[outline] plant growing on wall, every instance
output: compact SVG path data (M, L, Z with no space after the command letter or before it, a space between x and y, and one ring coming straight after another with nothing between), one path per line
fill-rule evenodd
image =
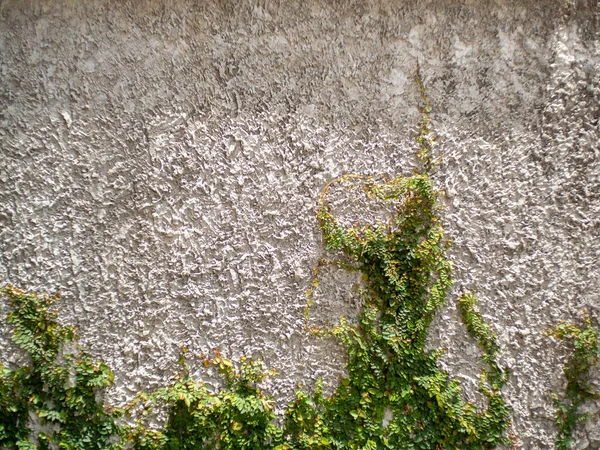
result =
M160 389L148 396L142 393L136 398L131 407L140 400L144 401L147 409L158 403L167 408L168 416L163 430L159 431L148 430L140 422L131 436L135 449L196 449L200 448L215 449L221 448L246 449L272 448L272 444L281 440L282 430L274 424L276 419L272 405L272 399L264 394L258 385L268 374L262 372L259 362L242 358L237 370L231 361L222 357L217 350L213 359L204 358L204 366L215 365L224 379L226 387L216 394L208 390L204 383L192 380L185 358L187 351L184 347L179 362L183 369L169 386Z
M488 408L481 412L462 398L459 383L437 367L436 362L442 351L427 351L425 347L428 328L437 310L444 304L447 291L452 282L450 262L444 257L445 248L444 235L437 214L437 195L427 174L417 174L410 177L399 177L380 183L370 177L341 177L339 183L361 182L367 194L382 200L397 202L397 212L390 223L382 223L372 226L342 228L326 203L327 189L323 196L318 216L328 247L341 250L355 261L363 275L363 293L365 305L357 326L350 326L344 321L326 332L335 335L345 344L348 355L348 378L342 381L333 396L319 402L319 416L327 431L326 438L336 448L366 449L387 448L420 449L449 448L492 448L507 441L505 433L508 424L509 411L499 392L508 377L495 361L498 351L495 337L476 310L474 297L468 293L459 300L459 308L471 334L478 339L484 351L484 359L489 368L482 376L481 391L488 399ZM306 431L309 435L314 432L310 427Z
M8 321L13 327L13 341L26 352L30 360L28 364L15 370L0 365L0 447L24 449L46 449L51 448L74 449L117 449L124 448L114 439L125 434L126 429L117 423L121 410L105 408L99 395L103 389L111 384L113 379L112 372L106 364L96 361L77 345L74 327L60 325L56 319L56 313L49 312L49 307L58 299L58 295L52 297L30 293L8 286L2 289L3 296L9 299L12 309L8 316ZM39 421L42 430L32 434L31 421Z
M366 449L385 448L424 449L451 448L471 449L492 448L508 441L506 431L509 424L509 411L500 393L508 375L495 361L499 350L494 335L475 308L476 302L472 294L463 295L457 304L469 331L480 343L488 369L482 375L480 390L488 400L488 408L481 412L462 398L459 383L437 367L436 362L442 351L427 351L425 347L427 331L436 311L444 304L447 292L452 283L451 264L445 257L446 244L438 213L438 195L429 176L436 162L432 154L433 137L429 127L429 107L425 89L418 72L417 81L421 92L422 118L417 144L422 167L414 176L378 180L373 176L343 175L326 187L320 199L318 218L328 248L341 250L363 274L363 293L365 305L357 326L350 326L345 321L325 332L335 335L346 345L348 378L342 381L331 398L313 400L314 409L309 415L311 425L317 417L322 424L320 434L336 448ZM395 214L388 223L343 228L327 203L327 194L332 183L347 185L359 183L368 196L395 203ZM306 394L299 393L296 408L309 411ZM302 435L313 438L315 432L310 424ZM309 293L309 305L318 282L317 277ZM295 438L292 448L312 448L299 445Z
M567 382L564 398L560 399L555 393L552 397L554 405L557 409L556 424L559 430L556 441L556 445L559 450L567 450L571 444L573 432L577 423L587 419L589 415L580 412L580 408L587 401L600 399L600 392L595 392L590 382L590 370L599 364L600 350L598 339L598 331L594 327L588 314L584 313L582 326L577 326L569 322L561 322L547 332L547 335L560 339L567 340L572 344L573 352L564 367L564 372Z
M450 261L444 256L447 245L439 217L438 194L429 176L435 165L427 96L419 74L417 78L422 100L422 120L417 142L422 167L412 176L393 178L345 175L328 184L321 196L317 216L327 247L341 251L363 275L364 308L354 326L343 320L336 326L319 332L336 336L346 346L348 378L342 379L332 397L324 397L319 383L312 394L299 390L279 424L272 409L272 400L258 386L265 376L259 363L244 359L237 365L217 354L203 363L216 366L225 380L223 389L213 393L203 383L191 379L184 352L180 361L182 370L171 384L151 394L140 393L129 409L133 411L141 404L143 413L156 406L166 409L166 423L160 431L148 428L141 419L134 428L117 424L122 412L104 408L97 395L113 381L109 367L94 361L74 343L74 329L60 325L47 309L56 298L26 294L8 286L3 292L14 306L9 318L15 329L14 341L29 354L32 364L16 370L2 368L0 394L0 444L10 448L48 448L51 442L70 449L123 449L126 441L136 449L271 449L275 450L362 449L491 449L508 440L509 411L500 393L508 375L495 361L499 350L493 333L476 310L474 296L466 293L457 304L469 332L481 344L487 369L482 373L480 389L489 402L483 411L463 399L460 385L436 365L442 350L426 350L427 331L436 312L444 304L452 282ZM358 183L368 196L396 205L391 222L343 228L327 201L330 187L334 182L347 186ZM37 433L35 443L28 423L32 414L51 432ZM316 281L309 292L309 304Z

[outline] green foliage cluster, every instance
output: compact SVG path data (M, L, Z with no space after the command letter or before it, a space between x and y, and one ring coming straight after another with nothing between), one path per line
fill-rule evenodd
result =
M559 450L567 450L571 444L573 432L577 423L586 419L590 416L582 413L578 410L586 401L600 399L600 392L595 392L590 382L590 370L599 364L600 350L598 339L598 331L593 325L590 316L584 313L582 328L568 322L560 323L548 331L548 335L561 339L567 339L572 343L574 350L564 367L564 373L567 380L566 392L562 401L557 395L553 393L553 402L557 410L556 424L559 430L556 445Z
M470 334L477 339L483 351L483 360L488 366L488 370L484 369L482 376L484 383L483 388L488 396L494 392L498 392L508 379L508 371L501 369L498 365L496 358L500 351L500 349L496 341L496 336L491 330L489 324L485 323L481 315L475 310L476 304L476 300L472 293L467 293L460 297L458 303L459 310ZM486 384L491 387L491 390L485 387Z
M185 347L179 362L182 366L182 371L168 387L159 389L151 395L139 394L130 407L141 400L145 403L145 413L154 405L161 405L167 408L167 421L162 431L152 431L143 426L141 420L132 435L132 440L136 449L144 450L157 449L218 449L223 448L239 450L273 448L273 443L281 440L282 432L275 424L276 418L273 409L272 400L263 393L257 385L268 375L262 372L259 362L242 358L239 369L235 368L230 360L222 357L218 351L212 360L204 358L205 366L215 365L225 381L225 388L216 394L209 391L205 384L194 380L190 377L188 365L185 360Z
M16 449L119 450L132 447L139 450L158 449L262 449L273 448L273 443L282 441L282 429L277 427L272 402L257 386L268 374L263 373L259 362L243 359L238 369L217 352L212 360L204 359L205 366L215 365L224 379L225 387L218 393L211 393L203 383L191 379L184 354L180 360L182 370L170 385L151 394L140 393L126 410L105 408L101 392L113 383L113 375L107 365L96 361L78 346L74 327L59 324L55 313L48 310L59 297L24 292L8 285L0 290L0 294L11 302L12 309L7 319L13 327L13 340L30 358L29 363L14 370L0 364L0 448ZM121 419L124 413L129 412L139 403L143 404L143 416L147 415L153 405L167 406L167 422L161 431L148 429L140 419L135 427L126 426ZM41 427L32 426L36 421Z
M417 78L422 100L420 133L416 138L422 167L412 176L389 179L349 174L332 181L323 191L317 216L328 248L343 252L352 262L334 262L330 264L362 272L364 308L355 327L342 320L339 325L325 331L313 329L317 333L332 333L345 344L348 356L347 369L349 376L341 382L332 397L323 398L318 388L312 401L305 393L299 392L286 417L287 423L295 423L294 438L289 441L290 448L397 449L490 449L508 441L509 410L500 393L508 374L498 366L496 359L499 349L494 335L475 308L475 298L469 293L459 300L459 309L470 333L481 345L488 368L482 375L480 390L489 402L486 410L479 411L462 397L460 385L436 365L442 350L426 351L427 331L436 312L445 302L448 290L452 283L451 264L444 255L447 245L439 218L438 194L429 176L436 162L431 153L435 138L429 127L430 109L419 70ZM395 214L388 223L343 228L326 201L332 183L350 186L359 182L367 196L395 204ZM310 307L314 290L318 285L318 269L308 294Z
M444 304L447 292L452 283L450 262L444 256L446 245L438 214L437 194L428 175L418 173L409 177L398 177L378 183L373 177L345 176L335 181L344 184L361 182L367 195L381 200L396 202L396 214L389 223L343 228L325 201L329 186L322 195L318 218L328 247L341 251L353 260L363 274L364 307L357 326L351 326L344 321L326 332L338 337L347 347L349 377L341 382L335 394L318 402L314 401L316 415L324 425L320 434L336 448L359 449L401 448L406 449L474 449L491 448L508 441L506 435L509 411L500 394L506 375L496 362L498 348L494 336L475 309L475 298L471 295L464 296L459 303L461 312L469 330L480 342L489 368L482 376L481 392L488 398L488 409L479 411L462 397L459 383L437 367L436 361L443 352L426 350L427 331L436 311ZM315 432L309 426L304 432L310 436ZM306 409L305 400L299 409Z
M435 164L431 151L435 140L429 128L429 108L425 91L419 74L423 117L417 142L423 167L412 176L391 178L347 175L331 182L322 193L317 217L328 248L340 251L353 263L339 262L332 264L363 272L364 307L355 326L345 321L321 332L335 336L346 346L348 377L341 380L334 394L326 398L319 383L311 394L299 389L280 422L275 416L271 400L258 386L265 376L258 362L243 360L236 366L217 353L213 359L203 358L204 366L216 366L224 379L224 387L216 393L191 377L184 352L180 361L182 369L171 384L151 394L140 393L125 411L132 416L141 408L142 417L159 407L166 411L166 424L159 430L149 428L142 418L132 427L119 423L123 411L106 409L100 399L101 390L112 383L112 375L107 366L94 360L76 345L74 328L60 325L48 309L56 297L39 296L8 287L2 291L14 307L8 318L15 330L14 341L29 354L32 364L13 370L0 366L0 445L9 448L29 448L102 449L134 448L139 450L178 449L286 450L373 449L491 449L508 440L509 411L500 393L508 375L495 361L499 350L492 332L475 308L475 298L468 293L459 300L459 308L469 332L480 342L488 368L482 373L480 390L487 399L487 407L482 411L463 399L459 383L436 365L443 350L426 350L427 331L435 314L444 303L452 281L450 261L444 256L447 245L439 218L438 194L429 176ZM395 204L395 213L389 222L343 228L328 203L327 196L333 182L348 186L359 183L368 196ZM33 416L48 432L32 433L29 424ZM308 297L318 284L316 279Z
M94 360L76 344L74 327L60 325L56 319L56 313L49 312L48 308L57 300L58 296L39 296L34 293L27 293L9 286L2 289L1 293L10 300L13 307L7 318L13 327L13 341L26 352L30 359L30 363L13 371L0 363L0 447L24 449L45 449L58 447L64 449L119 449L123 447L114 442L115 438L124 434L125 429L116 423L122 411L105 409L99 395L101 390L112 383L113 376L108 366ZM45 426L31 441L30 420L37 420Z

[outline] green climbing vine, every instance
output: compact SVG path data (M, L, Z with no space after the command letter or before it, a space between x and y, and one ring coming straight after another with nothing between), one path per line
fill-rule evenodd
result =
M446 301L447 292L452 283L451 264L444 255L447 245L439 217L438 195L429 176L437 161L431 152L436 138L431 131L428 98L418 69L417 80L420 90L422 119L416 142L422 166L413 176L389 178L356 175L345 175L331 182L321 194L317 216L328 248L341 251L351 262L321 262L315 273L315 278L308 292L308 306L312 304L320 269L329 264L362 272L364 307L356 326L351 326L344 319L338 325L326 330L311 328L318 333L335 335L346 345L348 378L341 381L335 393L330 398L322 398L319 390L311 403L305 393L299 393L292 412L310 417L305 428L297 427L292 448L314 448L302 444L302 437L308 442L318 442L319 438L337 448L360 449L398 448L409 449L470 449L493 448L508 441L509 410L499 393L508 376L495 360L499 350L494 335L475 308L475 298L470 293L460 298L459 308L468 330L480 342L488 368L482 375L480 390L489 402L487 408L481 412L462 398L460 384L439 368L436 362L442 352L438 350L426 351L427 330L435 314ZM395 213L389 222L344 228L326 200L333 183L348 187L359 184L368 197L395 204ZM317 432L312 423L320 424Z
M258 362L245 359L236 364L216 353L212 359L203 357L203 365L216 367L224 379L223 387L216 392L190 376L187 351L182 348L181 371L169 385L152 393L140 393L124 411L106 408L101 400L101 391L112 383L112 375L107 365L95 361L76 344L74 328L60 325L48 309L57 297L40 296L7 286L2 292L12 305L9 321L16 330L12 340L30 355L30 364L17 369L0 366L0 446L9 448L122 449L230 449L241 450L400 449L491 449L508 441L509 410L500 393L508 374L497 362L499 348L491 330L476 309L475 297L467 293L457 304L469 332L480 343L487 368L481 375L480 391L488 401L483 411L463 399L459 382L438 367L437 361L443 351L426 349L427 331L435 314L445 302L452 281L450 261L444 256L448 245L439 217L438 194L429 176L437 162L432 153L435 138L430 128L430 108L419 70L417 80L421 96L421 126L416 140L421 166L413 176L383 177L345 175L331 182L321 194L317 216L327 248L342 252L347 260L330 264L363 273L361 292L365 303L356 325L342 319L338 325L312 331L335 336L344 344L347 354L347 378L342 379L332 396L324 396L319 382L311 394L299 389L281 420L275 416L272 399L259 388L265 376ZM332 185L361 187L367 196L395 205L392 219L372 225L342 227L327 199ZM166 422L161 429L150 428L144 418L154 410L166 411ZM320 268L316 270L305 313L307 322ZM135 425L125 425L124 415L135 421ZM42 431L30 424L39 420Z
M315 410L324 425L322 434L335 448L364 449L394 448L413 449L459 448L464 449L493 448L508 441L507 432L509 411L499 392L507 377L495 360L498 350L494 336L475 309L475 301L472 295L464 296L459 303L461 312L469 330L480 342L489 368L482 376L481 392L488 398L488 407L482 412L463 399L459 383L437 367L436 362L442 351L426 351L427 330L437 310L444 304L448 289L452 283L450 262L445 258L446 243L438 215L437 193L427 175L418 173L409 177L399 177L379 182L373 177L344 176L334 182L345 184L360 182L368 196L397 203L396 214L389 223L343 228L326 202L327 187L322 197L318 217L328 248L340 250L353 260L363 274L364 308L355 327L343 321L325 332L335 335L345 344L348 355L348 378L342 381L333 396L315 403ZM305 433L314 434L310 426Z
M188 351L184 348L179 362L183 368L172 384L149 395L142 393L137 396L130 408L140 401L144 402L144 411L149 411L153 406L160 405L167 408L167 420L163 430L159 431L147 429L140 420L131 437L135 448L140 450L161 449L236 449L262 449L273 448L274 444L281 441L283 431L275 425L276 417L273 410L272 399L264 394L258 385L268 374L263 373L259 363L242 357L238 370L231 361L222 357L217 350L212 361L204 357L204 366L216 365L225 382L225 388L216 394L207 389L206 385L191 378L185 356Z
M556 424L559 430L556 445L558 450L566 450L570 447L573 432L577 423L587 419L589 415L579 412L580 408L587 401L600 399L600 392L594 392L593 387L590 383L590 370L598 365L600 354L597 329L593 326L592 321L588 314L584 313L582 326L580 327L568 322L563 322L550 329L546 334L557 338L569 340L572 344L574 350L572 355L564 366L564 373L567 380L566 392L562 401L557 395L553 393L553 402L557 410Z
M74 327L60 325L54 313L49 311L49 307L58 299L58 295L52 297L30 293L9 286L2 289L1 293L11 302L12 310L8 315L8 321L13 327L13 342L26 352L30 360L25 366L12 370L0 364L0 447L24 449L45 449L58 447L65 449L119 449L123 447L113 440L125 434L125 428L117 423L123 411L105 408L99 396L102 389L112 384L113 376L108 366L96 361L77 344ZM33 417L41 423L43 431L36 431L35 436L30 426Z

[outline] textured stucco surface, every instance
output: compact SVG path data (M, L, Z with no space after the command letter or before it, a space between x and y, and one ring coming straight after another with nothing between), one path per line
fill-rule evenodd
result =
M480 352L458 319L454 300L462 290L476 291L482 311L499 336L503 362L513 370L505 391L513 411L514 431L522 449L554 449L554 413L549 392L564 389L565 346L541 335L555 321L576 318L585 305L598 317L600 306L600 7L593 2L541 1L238 1L0 1L0 283L64 294L58 308L64 320L78 325L85 347L114 367L116 383L109 399L122 405L141 389L162 386L174 372L180 342L199 354L218 347L227 357L258 356L280 373L266 386L284 405L298 382L309 386L320 376L331 389L344 367L343 351L336 342L312 337L304 330L302 313L313 267L325 254L313 211L325 183L346 172L398 174L412 172L418 98L413 79L418 56L428 85L443 161L434 178L446 192L444 216L457 282L449 301L432 326L431 344L449 348L441 363L466 384L466 395L475 400ZM332 270L323 275L313 318L319 322L357 313L353 276ZM578 428L576 448L600 448L599 422L588 421ZM340 211L366 221L378 215L360 201L340 200ZM19 358L1 322L0 359L14 363Z

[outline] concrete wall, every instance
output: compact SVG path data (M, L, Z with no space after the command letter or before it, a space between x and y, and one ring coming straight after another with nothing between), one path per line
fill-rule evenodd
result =
M162 386L174 372L180 342L199 353L219 347L226 356L258 356L280 372L267 386L283 406L298 382L309 386L320 376L330 390L345 367L343 353L337 342L310 336L303 328L304 291L310 283L312 269L325 254L314 214L319 194L328 180L347 172L399 174L412 172L419 95L413 80L418 56L429 92L443 160L435 179L446 190L444 224L454 242L449 255L455 261L457 282L449 302L432 327L432 344L449 348L441 363L465 383L467 397L475 399L481 353L458 319L454 302L461 291L475 290L483 313L499 336L503 362L513 370L505 391L513 411L514 429L523 449L551 449L556 432L550 391L564 389L565 346L541 335L544 329L559 320L576 318L587 304L597 317L600 304L600 156L599 146L600 54L600 7L593 2L545 1L290 1L107 1L0 0L0 280L25 288L63 293L60 317L79 326L83 344L114 367L116 377L110 400L121 405L141 389ZM324 276L313 317L317 321L335 320L340 314L356 315L351 276L333 271ZM576 448L600 448L598 421L580 425ZM20 356L8 342L6 324L1 322L0 352L4 361L16 362ZM359 200L360 219L368 220L369 212ZM198 376L212 379L197 366Z

